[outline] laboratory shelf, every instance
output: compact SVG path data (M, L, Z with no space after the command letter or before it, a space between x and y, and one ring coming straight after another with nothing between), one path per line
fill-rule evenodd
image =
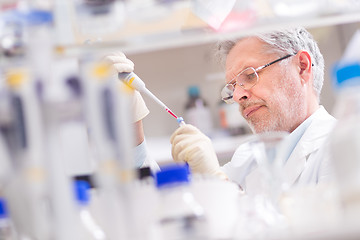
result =
M143 36L142 38L128 39L118 42L118 46L125 52L131 54L136 54L145 52L162 50L166 49L190 46L204 44L218 41L219 40L231 38L236 38L264 31L268 31L286 27L303 26L307 28L314 28L344 24L356 22L360 22L360 9L358 12L317 17L312 17L304 19L277 19L276 22L268 22L270 23L261 22L245 28L227 32L216 32L207 28L191 29L183 31L180 33L162 33L155 35ZM115 41L113 44L116 45Z
M200 19L188 12L178 18L188 18L187 22L179 26L178 22L172 20L164 26L159 26L159 23L155 21L147 23L143 22L135 22L127 21L123 27L116 32L111 34L106 34L99 36L100 42L95 41L90 45L84 45L83 43L91 38L76 31L76 25L74 34L75 44L65 45L65 49L72 53L85 50L95 50L99 51L106 50L120 50L127 54L138 54L176 48L205 44L215 42L222 39L235 38L248 35L259 32L268 31L285 27L302 26L309 28L314 28L351 23L360 22L360 7L354 10L321 15L309 15L293 17L279 17L273 16L261 19L253 19L247 15L247 19L233 20L229 23L230 27L222 29L221 27L216 30L210 27ZM158 21L166 22L167 18ZM249 22L239 22L243 20ZM171 27L171 22L175 23ZM237 23L240 27L235 27ZM228 23L225 20L224 24Z

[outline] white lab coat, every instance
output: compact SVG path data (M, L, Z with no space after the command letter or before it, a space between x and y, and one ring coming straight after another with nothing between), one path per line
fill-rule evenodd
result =
M288 158L285 162L281 171L283 181L288 184L288 186L313 184L317 184L321 181L332 178L332 174L331 167L328 160L323 158L325 152L324 148L326 140L336 123L336 119L329 114L321 105L320 107L314 114L311 122L303 134ZM260 186L262 177L248 142L239 146L230 162L224 165L222 169L232 181L237 183L250 194L255 194L262 191L262 186Z

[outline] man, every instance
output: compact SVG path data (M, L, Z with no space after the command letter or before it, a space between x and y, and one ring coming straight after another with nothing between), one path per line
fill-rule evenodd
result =
M242 38L236 41L226 41L218 45L219 56L225 56L226 84L221 94L224 101L229 103L236 102L239 106L239 110L255 134L261 134L275 132L286 132L290 134L285 137L286 145L286 158L282 169L283 181L290 185L315 184L330 177L328 162L322 160L320 156L324 144L336 121L319 103L321 90L324 78L324 60L314 39L304 28L276 31ZM241 145L236 151L230 162L220 168L210 140L196 128L190 125L186 125L177 129L171 137L173 159L177 162L187 162L194 173L210 174L234 181L248 192L257 192L260 188L258 181L260 174L256 163L255 157L248 144Z

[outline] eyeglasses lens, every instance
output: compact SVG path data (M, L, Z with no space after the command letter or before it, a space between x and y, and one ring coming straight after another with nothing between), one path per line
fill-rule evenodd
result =
M240 73L237 79L237 84L242 87L242 88L247 90L251 88L256 84L258 80L258 76L254 68L251 67L246 69Z
M251 67L244 70L237 76L235 84L226 84L221 93L222 100L229 104L234 103L233 96L233 94L235 90L235 85L238 85L243 88L247 90L251 88L257 83L258 79L258 75L255 69Z
M232 98L233 96L234 90L234 86L231 84L226 84L224 88L222 89L221 94L222 100L229 104L233 103L234 102Z

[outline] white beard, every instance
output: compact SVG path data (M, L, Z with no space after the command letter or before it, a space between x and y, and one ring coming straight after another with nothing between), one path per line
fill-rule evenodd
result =
M271 99L268 99L266 103L269 108L267 108L268 112L264 114L264 118L258 118L256 122L249 120L248 123L250 127L254 133L260 133L274 131L285 131L289 132L293 130L294 124L298 123L303 114L305 111L305 105L304 103L305 99L304 94L294 82L287 78L282 80L282 82L277 91L273 94Z

